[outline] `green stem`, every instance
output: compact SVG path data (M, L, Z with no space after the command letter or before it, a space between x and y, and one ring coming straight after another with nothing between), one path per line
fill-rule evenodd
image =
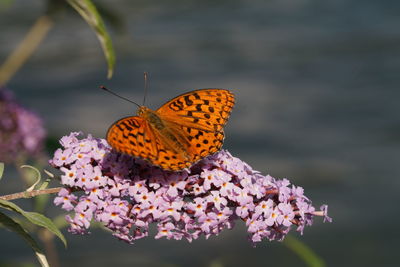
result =
M300 257L307 266L312 267L324 267L326 266L324 261L309 247L304 243L300 241L296 238L292 236L288 235L289 236L286 236L284 241L283 244L293 251L296 255Z
M24 38L16 48L8 57L4 63L0 67L0 87L4 86L14 75L29 58L37 48L49 31L53 24L52 19L46 15L41 15L36 21Z
M49 263L51 267L60 267L60 263L56 246L55 247L54 238L56 236L46 229L40 229L38 232L38 236L43 243L44 247Z

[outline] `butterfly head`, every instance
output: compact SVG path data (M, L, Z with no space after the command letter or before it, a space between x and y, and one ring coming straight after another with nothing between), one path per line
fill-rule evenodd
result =
M144 117L146 113L147 114L150 110L150 109L144 106L140 106L137 111L137 115L141 117Z

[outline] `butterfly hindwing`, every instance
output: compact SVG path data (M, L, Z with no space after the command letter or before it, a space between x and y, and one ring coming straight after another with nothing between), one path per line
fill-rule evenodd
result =
M195 91L189 92L181 95L171 100L166 103L156 111L163 120L170 123L171 127L178 133L182 135L188 145L186 149L189 157L192 164L201 159L220 150L222 146L224 137L223 128L229 117L234 104L234 96L230 91L223 89L201 89Z
M191 165L181 154L177 154L166 146L165 145L158 133L153 131L146 120L138 116L133 116L121 119L114 123L109 129L107 135L107 142L117 151L126 154L142 158L148 161L152 164L167 170L180 170Z
M214 132L207 132L203 130L196 129L188 127L182 127L183 131L188 133L187 137L190 141L190 149L187 150L192 153L190 155L191 159L190 162L194 163L203 158L218 151L222 148L224 137L224 131Z

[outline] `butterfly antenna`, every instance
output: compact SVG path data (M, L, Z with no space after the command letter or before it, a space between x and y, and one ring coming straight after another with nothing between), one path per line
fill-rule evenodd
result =
M102 85L101 84L100 88L106 91L111 94L120 98L136 105L139 107L140 107L140 105L128 99L117 94L109 89Z
M147 94L148 88L148 72L144 72L144 91L143 106L144 106Z

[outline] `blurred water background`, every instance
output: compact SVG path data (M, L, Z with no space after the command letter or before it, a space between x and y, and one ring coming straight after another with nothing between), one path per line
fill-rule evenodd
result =
M399 102L400 68L399 1L350 0L321 1L305 0L233 0L229 1L161 0L137 1L119 0L115 1L98 1L118 16L125 26L119 31L111 31L117 55L116 71L112 80L106 80L106 68L103 55L95 35L80 17L72 12L62 14L36 53L8 84L21 103L43 115L50 136L58 138L72 131L82 131L102 138L111 123L118 119L135 113L135 107L98 89L101 83L138 102L143 99L143 71L150 72L150 86L147 105L155 109L170 98L192 89L213 87L233 89L238 101L227 126L225 147L234 155L248 162L253 168L280 178L287 177L295 184L302 186L315 205L328 204L333 223L324 225L319 217L300 238L325 260L328 266L396 266L399 243L399 153L400 143ZM62 266L214 266L305 266L299 258L280 243L265 241L253 249L247 241L244 225L239 224L235 228L209 240L200 239L189 244L185 241L154 240L150 237L129 245L118 241L109 234L96 229L90 236L73 236L66 233L69 244L67 251L58 243ZM0 62L4 60L45 8L45 1L13 1L11 5L0 10ZM22 260L36 261L29 248L16 235L1 231L0 261ZM4 189L10 181L2 179L1 194L11 193Z

